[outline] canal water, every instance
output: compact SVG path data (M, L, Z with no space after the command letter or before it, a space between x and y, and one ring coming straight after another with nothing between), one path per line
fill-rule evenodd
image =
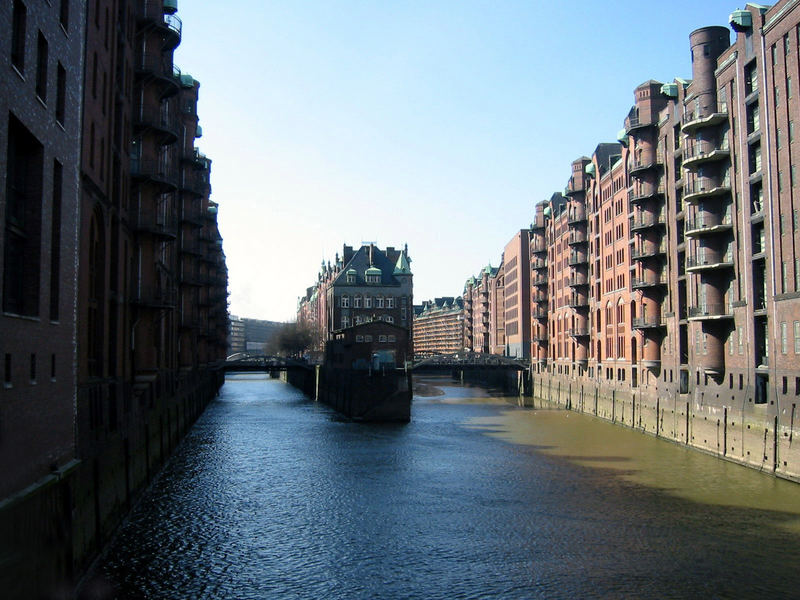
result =
M229 376L218 399L208 407L121 529L84 588L84 598L295 598L299 599L616 598L793 598L800 597L800 486L577 413L517 407L516 400L440 378L418 379L410 425L368 425L349 422L283 383L256 375Z

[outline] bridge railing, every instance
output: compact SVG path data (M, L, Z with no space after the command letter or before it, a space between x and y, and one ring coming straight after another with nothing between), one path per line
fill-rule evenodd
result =
M526 359L515 358L492 354L469 352L463 352L454 354L415 358L412 364L412 369L428 367L445 368L506 368L520 370L527 370L530 365L530 361Z

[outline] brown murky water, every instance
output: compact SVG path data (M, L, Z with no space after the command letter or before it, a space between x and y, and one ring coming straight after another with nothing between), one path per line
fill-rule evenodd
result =
M350 423L277 381L254 377L231 378L170 460L99 565L83 597L98 589L115 598L423 598L793 598L800 589L800 486L576 413L522 409L511 399L442 379L422 379L408 426L381 426Z

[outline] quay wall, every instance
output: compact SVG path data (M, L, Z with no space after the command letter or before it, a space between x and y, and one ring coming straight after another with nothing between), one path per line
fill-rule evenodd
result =
M587 414L708 453L780 477L800 482L800 418L793 406L778 410L768 404L739 403L710 400L699 392L684 394L651 386L642 389L617 387L601 383L556 376L549 374L525 373L523 404L533 408L557 407Z
M115 415L78 411L82 416L93 419L93 423L76 423L77 430L87 434L79 437L76 459L0 504L0 582L4 598L40 598L73 597L75 588L149 483L208 404L216 395L224 380L223 370L209 369L179 376L169 385L161 385L156 381L145 382L123 389L111 382L78 392L77 402L92 402L98 398L101 406L109 394L121 393L121 412Z
M281 379L295 387L311 398L323 402L342 414L355 420L369 422L409 422L412 392L412 377L410 372L399 369L372 372L360 370L327 367L323 365L310 370L287 370L281 373Z

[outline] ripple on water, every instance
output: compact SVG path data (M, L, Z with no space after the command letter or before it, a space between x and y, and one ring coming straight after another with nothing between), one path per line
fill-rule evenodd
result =
M346 422L277 381L246 380L227 382L218 401L209 406L121 530L99 569L126 598L601 598L654 597L665 598L785 596L799 584L800 540L774 525L797 513L783 510L791 494L770 484L763 488L727 472L696 461L679 448L636 434L641 443L625 437L628 431L591 419L517 409L477 388L439 386L443 394L415 398L411 424L384 428ZM714 503L681 491L692 484L675 480L672 471L689 468L716 479L731 476L731 482L716 482L721 489L754 487L778 497L777 506Z

